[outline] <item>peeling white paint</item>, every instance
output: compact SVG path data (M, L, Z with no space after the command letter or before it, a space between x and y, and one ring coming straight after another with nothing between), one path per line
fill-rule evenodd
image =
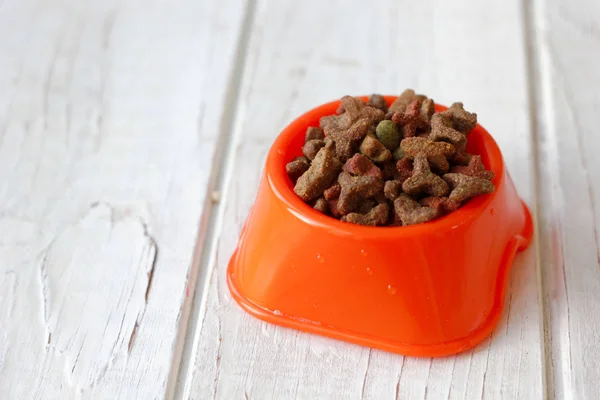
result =
M64 355L64 373L67 381L81 390L93 386L117 357L126 357L136 329L143 317L157 249L154 241L139 218L120 212L103 203L94 205L84 217L69 227L56 238L42 255L39 266L40 287L43 301L42 309L46 333L44 346L49 350Z

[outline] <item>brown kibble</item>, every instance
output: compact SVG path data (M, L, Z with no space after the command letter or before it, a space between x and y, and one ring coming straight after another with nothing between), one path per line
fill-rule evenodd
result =
M369 176L353 176L343 171L338 177L338 181L341 187L341 191L338 203L338 211L344 215L354 211L362 201L374 197L375 195L383 190L383 180Z
M452 164L460 166L468 165L472 157L472 155L468 153L456 151L453 155L449 157L449 160Z
M359 149L360 153L368 157L374 162L384 162L392 159L391 152L380 142L376 139L370 136L366 136L360 145Z
M461 204L454 200L452 200L447 197L439 197L431 196L420 200L419 203L423 206L435 209L438 217L442 216L457 210Z
M451 186L452 190L449 196L450 199L461 203L477 195L481 194L492 193L495 189L494 183L486 179L471 176L458 173L446 173L443 177L446 182Z
M426 99L422 101L420 112L421 116L421 118L427 123L431 122L431 118L434 114L435 112L435 104L433 100L431 99Z
M342 165L331 150L326 148L321 148L317 154L309 168L303 175L299 177L294 188L294 192L304 201L307 202L315 199L322 195L325 189L327 189L334 181L341 169Z
M313 160L320 149L325 146L325 142L322 140L316 139L312 139L314 140L310 140L305 143L302 149L303 154L310 160Z
M378 94L374 94L369 97L369 99L367 105L379 109L385 113L387 113L388 109L388 106L384 96Z
M385 182L384 189L384 194L386 198L392 201L393 201L398 197L402 190L402 184L400 181L396 180L390 180Z
M330 149L335 152L335 143L331 138L327 137L326 136L324 140L325 146L326 148Z
M401 184L405 181L412 176L413 170L413 161L407 157L400 160L396 163L396 169L398 173L397 179Z
M320 128L323 129L329 124L336 120L338 118L340 118L336 115L328 115L330 116L325 116L320 118L319 123Z
M456 102L451 105L449 109L441 113L444 116L448 118L451 122L453 128L467 135L476 127L477 123L477 114L468 112L469 111L464 110L462 102Z
M402 186L403 191L412 196L426 194L433 196L443 196L447 194L449 190L448 184L439 176L431 172L425 153L420 153L414 160L414 168L412 176L403 183Z
M363 214L359 213L350 213L342 218L341 221L357 224L371 226L378 226L386 224L388 219L389 211L389 205L386 203L382 203L372 208L369 212Z
M451 121L446 117L439 113L432 116L431 121L431 132L428 138L433 141L444 141L453 144L458 151L464 151L466 147L467 139L465 135L452 127Z
M431 221L437 217L437 211L432 208L422 206L406 194L402 193L394 201L394 209L396 216L402 223L402 225L411 225Z
M308 127L304 133L303 156L294 159L286 165L286 170L294 185L294 192L306 203L321 213L346 222L371 226L402 226L427 222L457 210L468 199L479 194L492 192L495 188L491 181L495 175L484 167L481 157L467 153L467 135L477 124L477 115L464 110L462 103L454 103L447 111L436 113L434 100L407 89L388 107L384 96L373 93L366 102L359 97L343 96L335 115L320 117L319 126Z
M327 201L322 197L321 197L316 200L314 205L313 206L314 209L324 214L328 214L329 212L329 207Z
M324 198L329 201L329 200L333 200L338 199L341 191L341 187L337 181L333 185L324 191Z
M472 156L470 161L467 166L459 166L452 168L451 172L456 173L472 176L478 177L483 179L492 180L494 177L494 173L486 169L481 160L481 156L477 155L478 156Z
M330 137L335 143L336 154L340 160L344 161L352 156L355 146L364 138L371 127L383 119L384 115L383 111L366 105L362 100L349 96L344 96L341 101L344 108L344 113L338 116L333 116L327 119L321 119L322 126L324 123L324 131L327 137Z
M322 128L318 127L308 127L305 136L305 143L311 140L324 140L325 138L324 132Z
M360 175L371 176L377 178L382 179L382 173L380 169L372 163L370 159L362 154L358 153L351 158L347 160L343 167L343 171L347 172L353 175Z
M309 169L310 165L309 161L306 157L302 156L301 157L297 157L290 162L286 166L286 171L291 180L295 183L299 177L303 174Z
M336 218L339 218L343 215L339 212L338 205L339 201L338 199L328 200L329 211L331 212L332 216Z
M366 214L378 204L378 202L373 199L366 199L359 203L359 205L355 208L354 212L357 213L362 214Z
M443 142L434 142L428 139L416 137L408 138L402 140L401 147L405 154L413 160L419 153L424 153L427 155L427 159L432 167L441 172L447 172L449 168L449 164L447 158L455 152L455 148L451 144Z
M396 168L396 164L395 162L390 160L382 164L381 170L382 172L382 176L384 180L392 180L397 178L398 176L398 171Z
M394 113L399 112L403 113L411 103L415 100L419 100L422 102L426 100L426 96L421 95L417 95L412 89L406 89L403 93L399 95L395 101L390 106L388 112Z
M421 118L421 102L418 100L414 100L407 108L405 112L397 112L393 115L392 120L393 122L402 126L404 138L413 137L416 133L418 129L427 129L428 125L426 121Z

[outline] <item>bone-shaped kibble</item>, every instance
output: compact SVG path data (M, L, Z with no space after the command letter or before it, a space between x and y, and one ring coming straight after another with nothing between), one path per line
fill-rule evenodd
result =
M441 113L445 117L449 118L454 128L455 129L467 135L474 129L477 124L477 114L466 111L463 107L463 103L459 102L454 102L449 109Z
M443 196L447 194L449 190L448 184L439 176L431 172L425 153L421 153L414 158L414 167L412 176L402 183L402 188L404 192L410 195L418 195L427 194L433 196Z
M431 132L428 138L433 141L444 141L453 144L457 150L462 151L466 148L467 139L465 135L452 127L451 125L451 121L439 113L432 116L431 121Z
M325 147L320 149L307 171L299 177L294 188L294 192L305 202L313 200L321 196L325 190L332 184L340 171L342 166L338 159L335 156L332 150Z
M389 213L389 206L385 203L381 203L373 208L365 214L355 213L350 213L340 219L343 221L361 225L374 226L384 225L387 222Z
M366 105L362 100L349 96L344 96L341 101L341 104L345 110L343 114L322 119L320 123L324 124L324 131L327 137L330 137L335 143L336 154L340 160L344 161L352 156L354 147L367 133L371 126L382 120L384 116L383 111Z
M368 105L372 107L377 108L381 110L386 114L388 110L388 106L384 96L378 94L374 94L369 97L367 104Z
M455 211L460 207L460 203L447 197L440 197L430 196L420 200L419 203L423 206L435 209L437 212L438 217L449 213Z
M446 182L451 186L452 190L450 193L449 198L460 203L477 195L482 194L491 193L496 189L493 183L486 179L466 175L457 173L446 173L443 177Z
M459 166L452 168L452 172L481 178L491 180L494 178L494 173L486 169L481 160L481 156L477 155L472 157L467 166Z
M383 180L369 176L353 176L344 171L338 177L338 181L341 187L341 191L337 207L339 212L343 215L345 215L355 210L361 202L374 196L383 190Z
M421 118L421 101L417 99L410 104L404 112L396 112L392 117L392 121L397 124L402 126L402 129L404 138L412 137L416 135L417 129L425 129L429 127L426 121Z
M422 206L406 194L402 193L394 202L394 209L397 217L402 223L402 225L410 225L427 222L433 220L437 215L437 211L432 208Z
M402 139L401 146L404 153L413 160L419 153L423 153L427 155L427 159L432 167L443 173L448 171L449 165L447 158L455 152L455 148L451 144L443 142L434 142L425 138L414 137Z

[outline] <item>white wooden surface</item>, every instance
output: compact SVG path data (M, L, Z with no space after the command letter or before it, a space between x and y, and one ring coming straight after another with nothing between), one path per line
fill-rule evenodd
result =
M135 1L6 0L0 4L0 392L3 399L76 398L313 399L600 398L600 264L598 236L600 189L596 118L600 108L600 5L592 0L426 1L213 0ZM272 326L247 315L231 299L224 280L226 267L255 194L265 156L277 133L298 114L315 105L347 94L398 93L408 86L444 103L462 100L497 139L519 191L536 213L536 245L515 260L503 319L491 338L467 354L439 359L408 358Z
M141 399L163 398L171 390L171 379L179 361L178 336L184 336L187 293L193 292L187 281L197 275L191 264L200 222L209 202L207 196L215 148L227 98L225 89L230 82L244 10L242 1L53 1L5 0L0 6L0 391L3 399L65 399L70 397Z

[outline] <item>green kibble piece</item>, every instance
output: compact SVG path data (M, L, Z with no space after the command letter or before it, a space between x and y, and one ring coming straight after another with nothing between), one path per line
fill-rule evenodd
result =
M402 149L399 145L393 153L393 159L397 161L403 159L406 155Z
M377 137L382 144L388 149L392 151L399 147L401 137L396 125L393 121L389 120L383 120L377 125L376 132Z

